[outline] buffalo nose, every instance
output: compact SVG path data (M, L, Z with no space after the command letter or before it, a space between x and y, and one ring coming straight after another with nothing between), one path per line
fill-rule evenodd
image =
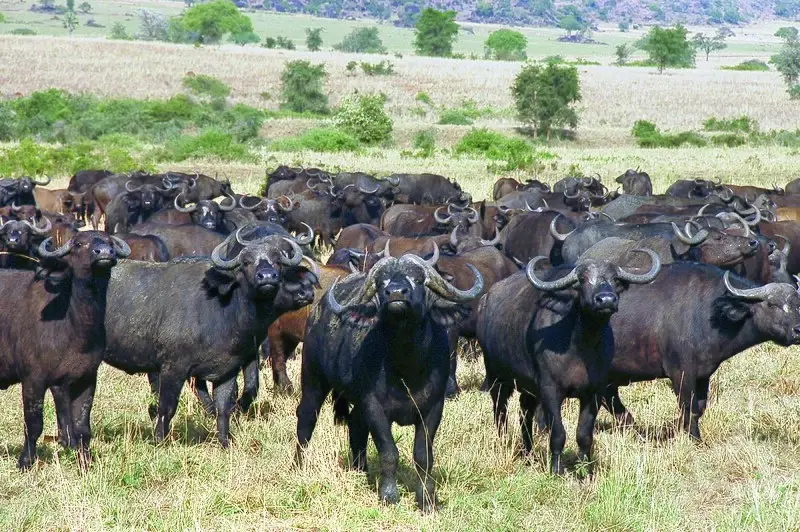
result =
M388 287L384 290L385 296L399 295L406 296L410 293L408 287L404 286L395 286L393 287Z
M278 273L273 270L261 270L256 273L256 279L259 284L274 283L278 282Z
M594 300L595 304L601 307L608 307L614 305L618 302L618 296L613 293L602 293L594 296Z
M115 250L113 246L108 244L100 244L102 245L97 245L93 247L92 252L95 256L107 255L108 256L115 256L116 254Z

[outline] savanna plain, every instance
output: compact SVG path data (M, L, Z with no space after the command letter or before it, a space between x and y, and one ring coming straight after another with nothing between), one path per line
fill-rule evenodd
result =
M169 440L156 446L147 410L150 398L146 379L102 366L92 420L94 464L82 475L73 455L57 446L54 407L49 397L45 406L45 440L33 471L20 474L15 466L24 432L19 386L0 392L0 527L4 529L133 529L166 530L201 529L664 530L800 530L800 349L763 345L726 361L711 380L710 405L701 422L704 441L698 445L677 429L677 401L667 381L631 385L620 392L637 420L633 428L617 429L606 412L598 418L592 478L572 470L562 479L548 474L546 436L538 435L530 458L520 458L517 424L499 438L494 427L489 396L478 390L484 375L478 347L464 343L458 377L464 392L447 403L435 445L439 511L429 515L418 512L413 501L412 430L394 428L400 454L401 504L387 507L377 501L375 476L349 471L347 429L335 425L327 402L302 468L292 468L298 395L274 395L267 367L262 373L262 390L253 410L236 418L231 449L223 451L214 438L214 425L189 390L184 391ZM521 63L427 58L410 55L411 31L381 26L380 31L395 67L392 77L352 75L345 68L350 60L380 61L383 57L324 51L276 50L228 45L208 47L106 40L98 30L81 28L68 38L59 25L43 21L36 37L0 36L0 95L6 98L52 87L106 97L166 98L182 91L181 81L187 72L214 76L232 87L231 101L275 110L283 65L296 58L324 64L329 75L325 86L333 105L351 92L384 92L394 128L392 145L341 153L272 151L268 144L253 149L252 160L235 162L210 158L156 163L159 169L194 170L230 178L237 192L257 193L267 171L280 164L318 166L331 171L358 170L385 176L392 172L432 172L454 178L478 200L491 195L492 183L502 175L553 181L570 173L599 173L607 184L628 168L646 169L660 193L676 178L719 178L728 183L769 185L800 177L799 149L777 146L638 148L630 132L635 120L646 119L666 130L699 130L706 118L752 117L764 130L800 127L800 102L790 101L779 73L726 71L719 68L753 58L765 59L779 47L772 24L739 27L728 49L697 60L697 68L657 73L654 68L613 66L613 45L642 36L607 28L594 36L606 46L558 43L556 30L526 30L529 57L589 58L600 65L578 66L581 84L580 121L575 140L555 140L540 148L554 155L532 170L497 173L494 162L478 156L455 156L450 148L474 126L519 136L509 87ZM359 23L257 13L251 15L257 32L290 34L300 41L305 27L325 27L326 49ZM458 107L468 100L484 112L472 126L438 126L435 109L412 113L423 91L436 106ZM179 2L98 1L97 20L108 26L141 6L178 12ZM266 119L259 136L269 140L298 134L326 123L326 119L280 117ZM413 136L421 130L433 130L437 148L428 159L411 156ZM456 51L477 51L491 28L474 24L474 33L461 36ZM0 31L30 21L31 14L8 1L0 4L8 19ZM577 405L566 406L567 451L574 460ZM295 388L299 388L299 354L288 366ZM371 445L368 467L377 472L377 457ZM69 174L55 175L54 185L66 185ZM0 152L17 146L7 142Z

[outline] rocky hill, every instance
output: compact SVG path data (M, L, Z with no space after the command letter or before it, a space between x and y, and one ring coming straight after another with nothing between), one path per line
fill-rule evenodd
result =
M413 26L422 9L429 7L456 11L460 21L500 23L510 25L560 26L566 29L585 29L602 22L620 23L624 25L676 23L734 25L765 19L783 18L797 20L800 16L800 0L648 0L586 0L569 2L548 0L442 0L430 2L423 0L237 0L237 4L243 7L288 12L299 12L334 18L372 18L386 20L400 26Z

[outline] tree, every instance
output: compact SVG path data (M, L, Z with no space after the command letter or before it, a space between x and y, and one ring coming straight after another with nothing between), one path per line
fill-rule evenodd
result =
M92 7L90 3L86 2L82 2L78 7L78 8L82 13L87 14L91 12L92 11Z
M65 29L67 29L70 36L72 35L79 22L74 10L74 0L66 0L66 7L67 9L63 19L63 25Z
M386 50L382 43L378 33L378 27L366 27L355 29L343 39L341 43L336 44L332 47L336 50L351 53L384 53Z
M113 24L108 38L114 40L132 40L132 38L127 32L125 25L122 22L118 21Z
M537 134L545 133L549 141L552 127L577 127L578 115L571 105L581 99L578 71L575 66L551 62L547 63L527 63L517 76L511 88L519 120L531 125Z
M384 112L385 97L381 94L363 94L361 95L354 95L343 98L334 118L336 127L358 139L362 143L372 145L390 140L393 126L392 119Z
M520 32L507 29L501 29L491 33L485 43L485 54L487 58L493 58L497 60L523 60L527 58L526 50L528 42L525 36Z
M218 43L226 33L241 34L253 31L252 21L247 16L242 14L233 2L229 0L213 0L213 1L196 5L187 10L183 18L183 25L187 30L196 32L199 37L199 42L206 44Z
M308 50L315 52L321 50L323 42L321 37L321 33L323 30L323 28L306 28L306 43Z
M162 13L156 11L145 9L139 11L140 31L138 38L142 40L155 40L164 41L168 40L168 34L170 22Z
M686 67L693 66L695 52L687 38L688 31L682 25L678 25L673 28L662 28L658 26L653 27L640 45L642 49L648 53L650 61L657 66L659 73L663 73L664 69L669 66L674 67Z
M618 22L618 27L619 31L624 33L625 32L629 31L630 23L627 21L622 21Z
M430 8L426 8L419 17L415 27L415 39L413 45L416 52L420 55L429 56L448 57L452 56L452 48L460 27L455 21L456 11L440 11Z
M727 47L727 45L724 41L724 37L720 34L718 34L713 37L707 36L703 33L696 33L692 40L692 44L696 50L701 50L705 52L707 62L708 61L710 52L721 50Z
M0 23L4 23L6 22L6 18L4 14L2 13L0 13Z
M257 34L252 31L248 31L246 32L232 33L229 40L234 43L241 46L245 46L247 44L258 43L260 42L260 38Z
M631 55L633 50L629 47L627 43L623 43L616 47L615 52L617 58L615 64L622 66L626 64Z
M323 114L328 112L328 98L323 91L323 85L327 75L324 64L313 65L307 61L298 60L287 63L281 77L282 86L281 91L282 99L281 108L297 112L310 112Z
M790 95L791 99L800 99L800 42L796 33L789 32L785 38L785 42L779 53L773 56L770 61L782 75L787 85L787 91Z
M795 27L781 27L775 32L775 36L788 41L793 40L798 40L798 29Z

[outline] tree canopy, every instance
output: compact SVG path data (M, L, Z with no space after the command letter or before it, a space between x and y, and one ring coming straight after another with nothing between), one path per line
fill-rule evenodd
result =
M240 12L234 3L229 0L214 0L210 2L195 5L187 10L182 20L183 26L186 30L197 33L200 43L211 44L219 42L225 34L245 34L254 32L251 19Z
M419 17L415 27L414 49L420 55L446 57L452 56L452 48L460 27L455 21L456 11L440 11L430 8L426 8Z
M485 57L500 60L523 60L527 58L526 50L528 42L526 37L521 33L517 31L506 29L501 29L491 33L485 43Z
M576 67L554 62L543 63L530 63L524 66L515 79L511 89L519 119L524 122L530 124L537 133L543 133L549 138L553 127L563 127L576 128L578 123L578 115L571 105L581 99L579 74Z
M689 67L694 65L695 50L687 39L688 31L684 26L678 25L673 28L662 28L655 25L639 45L641 49L648 53L650 61L657 66L659 73L663 73L664 69L668 67Z

